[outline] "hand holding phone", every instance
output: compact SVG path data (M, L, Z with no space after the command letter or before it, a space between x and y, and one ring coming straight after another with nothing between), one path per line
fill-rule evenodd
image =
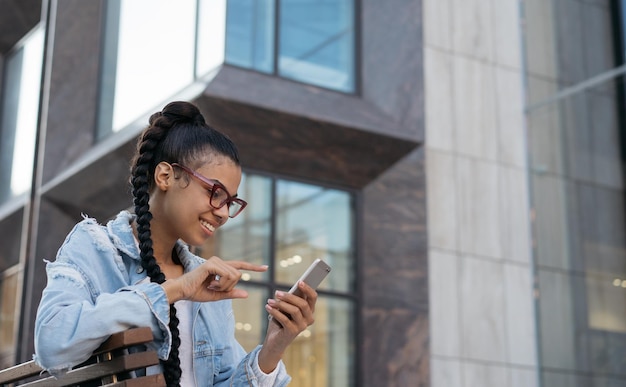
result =
M298 280L294 283L292 287L289 291L289 293L302 297L303 295L298 287L298 283L301 281L305 283L314 289L316 289L323 280L331 271L331 267L326 263L322 260L318 258L311 264ZM270 314L267 319L272 320L272 316Z

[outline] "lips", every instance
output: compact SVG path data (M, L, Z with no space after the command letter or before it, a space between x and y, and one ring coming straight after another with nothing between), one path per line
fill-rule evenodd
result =
M206 221L201 219L200 222L202 225L204 227L212 233L215 231L215 227L213 225Z

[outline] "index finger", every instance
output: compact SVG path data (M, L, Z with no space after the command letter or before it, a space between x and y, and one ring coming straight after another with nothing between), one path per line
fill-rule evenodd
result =
M232 267L239 270L245 270L258 272L262 272L267 271L268 267L268 265L259 265L253 264L249 262L243 261L226 261L227 264Z

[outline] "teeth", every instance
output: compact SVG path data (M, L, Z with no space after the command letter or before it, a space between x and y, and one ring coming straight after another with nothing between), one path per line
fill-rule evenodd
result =
M209 223L203 220L200 220L201 224L212 232L216 231L215 230L215 228Z

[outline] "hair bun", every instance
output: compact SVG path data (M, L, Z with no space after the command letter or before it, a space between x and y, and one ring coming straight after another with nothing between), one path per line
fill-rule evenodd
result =
M205 124L205 120L202 114L198 112L193 118L193 122L203 124L203 125Z

